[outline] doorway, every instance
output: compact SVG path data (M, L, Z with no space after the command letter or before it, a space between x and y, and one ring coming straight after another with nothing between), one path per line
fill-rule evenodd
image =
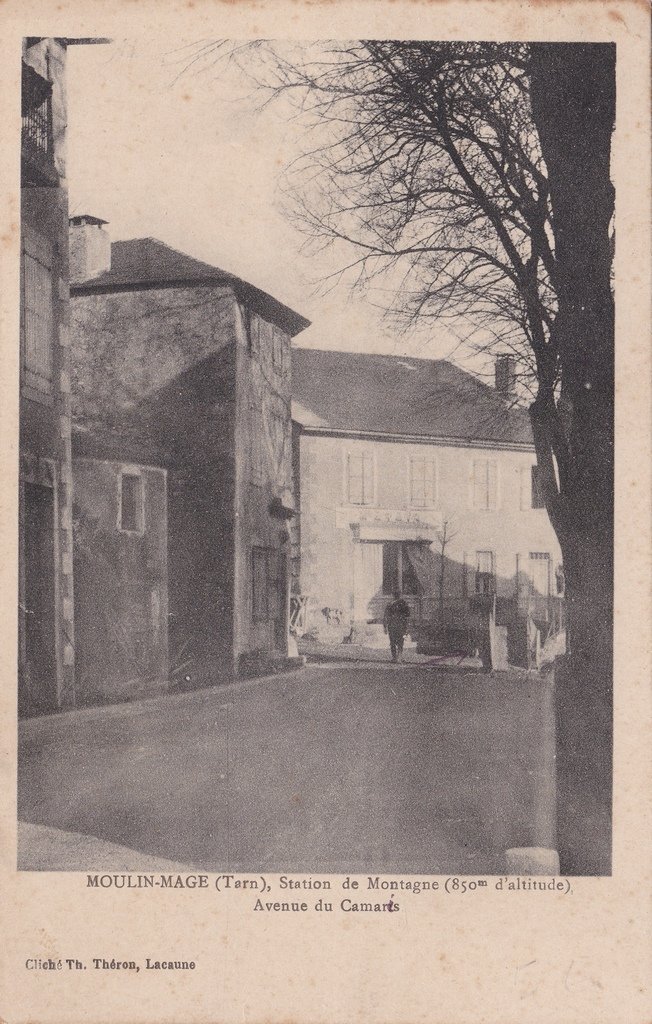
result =
M404 596L416 596L420 593L419 582L410 554L416 545L406 542L392 541L372 542L362 541L356 547L354 557L354 616L358 621L382 619L386 603L398 591Z
M25 647L25 660L21 668L19 688L19 711L25 714L36 714L53 710L57 705L57 680L55 610L54 492L52 488L26 483L24 487L24 599L23 612Z

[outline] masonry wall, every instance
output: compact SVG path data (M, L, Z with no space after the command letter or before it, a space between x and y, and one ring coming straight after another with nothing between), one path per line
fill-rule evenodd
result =
M73 465L74 493L74 566L76 589L76 668L79 703L100 703L163 690L168 687L168 598L166 474L164 470L127 463L76 458ZM122 511L122 479L125 474L139 482L140 501L134 522L127 522Z
M72 317L74 343L74 446L76 454L157 466L167 470L168 501L169 644L171 676L189 675L191 686L232 670L234 605L235 409L236 394L235 299L229 288L191 287L151 289L87 295L73 288Z
M310 595L314 623L321 624L320 609L332 607L343 612L347 623L354 619L353 597L356 551L361 541L428 539L433 555L441 551L437 533L446 519L452 538L446 548L445 598L448 604L475 590L476 551L492 551L498 596L514 597L527 572L530 552L549 553L554 594L554 574L561 561L559 545L545 510L528 507L529 497L525 484L535 461L534 452L346 439L302 433L300 437L301 527L301 594ZM347 494L347 454L370 453L374 467L374 494L368 505L350 504ZM414 455L432 460L435 468L434 500L430 508L416 507L410 503L409 460ZM479 460L494 460L498 470L496 508L482 511L474 508L473 463ZM438 586L433 578L431 610L438 599Z
M22 713L29 714L75 704L72 528L71 433L68 283L68 196L65 161L65 132L67 120L65 84L66 48L54 39L44 39L31 46L24 45L22 59L52 84L51 185L24 184L30 179L26 168L27 150L23 147L23 187L21 191L21 330L19 542L19 706ZM50 319L49 354L26 349L26 314ZM30 290L31 313L26 313L26 275L33 277L35 270L42 276L41 286Z
M237 404L235 446L237 454L235 613L234 658L237 666L240 657L254 652L287 654L289 582L291 548L289 522L284 516L283 507L292 493L291 390L290 338L287 334L255 313L240 306L237 335ZM266 551L275 568L268 579L269 599L267 615L254 607L252 558L254 549Z

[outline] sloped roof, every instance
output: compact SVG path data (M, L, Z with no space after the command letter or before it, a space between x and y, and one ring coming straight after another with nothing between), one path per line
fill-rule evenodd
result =
M292 356L293 416L298 423L314 429L438 438L461 442L531 445L533 440L527 410L510 407L496 391L449 361L376 355L354 352L329 351L295 347Z
M294 336L309 326L309 321L270 295L236 276L188 255L165 244L157 239L151 237L112 242L111 247L111 269L88 280L71 284L71 294L76 295L147 288L215 284L227 284L234 288L237 294L263 317L276 324Z

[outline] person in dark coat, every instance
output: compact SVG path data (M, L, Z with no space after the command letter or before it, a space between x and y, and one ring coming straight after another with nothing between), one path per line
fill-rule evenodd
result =
M400 592L396 591L394 595L394 600L386 607L384 615L384 631L389 634L390 646L392 661L396 662L400 661L403 652L404 638L408 630L408 624L410 612L409 607L402 598Z

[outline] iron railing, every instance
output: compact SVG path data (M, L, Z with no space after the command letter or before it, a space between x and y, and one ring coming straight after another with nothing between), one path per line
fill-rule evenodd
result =
M52 162L53 152L53 138L51 108L51 100L48 96L41 105L32 109L22 116L22 143L26 158L31 158L39 162Z

